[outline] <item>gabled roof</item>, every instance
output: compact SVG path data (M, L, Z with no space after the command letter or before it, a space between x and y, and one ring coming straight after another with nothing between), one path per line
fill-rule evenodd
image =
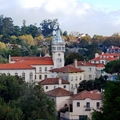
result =
M58 87L58 88L51 90L45 93L50 96L57 97L67 96L71 96L72 94L72 93L62 88Z
M96 61L103 60L110 61L117 60L119 56L119 54L117 53L107 53L100 55L97 57L92 59L91 61Z
M105 65L103 64L95 64L97 68L98 67L103 67L104 69Z
M90 98L92 100L101 100L102 99L102 95L100 91L97 90L89 91L84 90L84 91L78 93L74 95L73 96L73 100L83 100L87 98Z
M17 63L24 63L30 65L53 65L53 61L51 57L11 57L11 60L16 62Z
M45 85L50 85L59 84L59 79L61 79L61 84L70 84L70 83L63 79L59 78L47 78L44 80L39 82L40 84Z
M70 65L66 65L68 66L65 66L61 68L56 68L49 71L52 72L59 72L68 73L72 73L83 72L85 71L80 69L73 67L75 66Z
M9 70L18 69L16 70L21 69L36 69L30 66L30 65L19 63L8 63L6 64L0 64L0 70Z
M91 63L88 61L77 61L77 65L80 66L97 66L95 64ZM75 63L71 64L74 65L74 64Z

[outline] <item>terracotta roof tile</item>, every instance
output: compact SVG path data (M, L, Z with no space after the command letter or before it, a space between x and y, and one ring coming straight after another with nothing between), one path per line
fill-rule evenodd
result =
M59 84L59 79L61 79L61 84L71 84L65 80L64 80L60 78L47 78L44 80L37 83L39 83L43 85L48 85Z
M95 66L95 64L93 64L87 61L77 61L77 65L80 66Z
M53 65L53 61L51 57L11 57L11 60L16 62L17 63L23 63L31 65Z
M88 91L84 90L84 91L78 93L74 95L73 94L73 99L76 100L83 100L87 98L89 98L93 100L101 100L102 99L102 95L101 92L100 92L97 90L92 91Z
M30 66L30 65L19 63L8 63L6 64L0 64L0 70L11 69L36 69Z
M96 64L96 67L105 67L105 65L103 64Z
M66 65L68 66L65 66L61 68L56 68L49 71L52 72L59 72L70 73L83 72L85 71L80 69L73 67L75 66L70 65Z
M62 88L59 87L53 90L51 90L47 92L45 93L50 96L57 97L67 96L71 96L72 94L72 93Z

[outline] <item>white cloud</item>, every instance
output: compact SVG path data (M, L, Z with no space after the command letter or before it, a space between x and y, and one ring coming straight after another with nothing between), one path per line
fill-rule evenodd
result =
M96 34L111 35L115 32L117 31L120 32L120 27L119 29L120 23L120 11L111 11L104 7L96 8L96 5L85 2L80 2L80 0L0 0L0 15L4 14L5 17L11 17L13 20L15 25L22 25L22 20L25 19L27 23L27 25L36 23L39 25L42 20L47 19L53 19L57 18L59 20L60 26L63 31L66 30L69 32L74 31L78 31L82 33L84 32L85 33L92 35Z

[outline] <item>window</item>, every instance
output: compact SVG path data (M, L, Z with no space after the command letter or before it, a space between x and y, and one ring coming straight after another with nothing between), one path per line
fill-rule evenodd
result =
M42 70L42 68L40 66L39 69L40 73Z
M89 68L90 73L92 70L92 68Z
M71 84L71 88L73 88L73 84Z
M52 50L56 50L56 47L52 47Z
M77 102L77 107L80 107L80 102Z
M73 81L73 76L71 76L71 81Z
M100 107L100 103L98 101L96 104L96 108L99 109Z
M65 50L65 47L62 47L62 50Z
M25 80L25 73L23 71L22 76L23 80Z
M80 80L82 80L81 76L80 75Z
M89 109L90 109L90 102L87 102L86 104L86 108Z
M78 79L77 75L76 77L76 81Z
M45 67L45 71L47 71L47 67Z
M42 75L39 75L39 79L42 79Z
M18 76L18 73L16 71L15 76Z
M91 111L90 104L90 102L87 102L86 105L86 107L85 111Z
M47 77L47 75L45 75L45 80Z
M46 89L48 89L48 86L46 86Z
M101 74L104 74L104 70L101 70Z
M92 79L92 75L89 75L89 79Z
M7 76L10 76L10 73L7 73Z
M66 85L64 85L63 88L66 88Z
M57 86L54 86L54 90L56 87Z
M75 84L76 89L77 88L77 84Z
M60 57L59 62L62 62L62 59Z
M57 50L61 50L61 47L57 47Z
M36 76L35 74L35 78L36 80Z
M29 75L31 81L32 79L33 81L33 73L31 71Z

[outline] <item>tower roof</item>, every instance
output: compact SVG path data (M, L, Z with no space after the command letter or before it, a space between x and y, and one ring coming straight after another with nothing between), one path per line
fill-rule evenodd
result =
M54 37L53 38L52 43L65 43L60 34L60 31L59 26L58 24L56 31L55 30L56 33Z

